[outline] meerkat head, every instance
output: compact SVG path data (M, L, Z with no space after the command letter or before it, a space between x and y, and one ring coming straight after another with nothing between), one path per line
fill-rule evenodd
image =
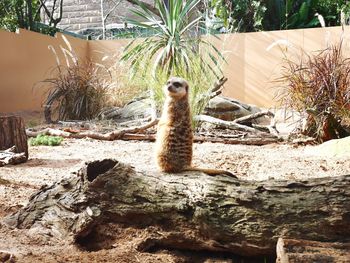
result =
M164 87L164 92L166 96L177 99L181 98L187 95L188 93L189 87L187 81L181 78L177 77L171 77L167 82L165 86Z

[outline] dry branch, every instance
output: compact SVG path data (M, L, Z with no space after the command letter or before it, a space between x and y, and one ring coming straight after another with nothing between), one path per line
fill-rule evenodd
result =
M75 132L75 133L49 128L39 131L33 131L27 130L27 135L30 137L34 137L41 134L46 135L60 136L64 138L75 138L79 139L84 138L88 138L100 140L106 140L111 141L119 139L123 139L125 134L135 133L139 133L145 130L154 126L158 123L157 118L143 125L137 127L133 127L115 131L109 132L104 134L99 132L89 131Z
M251 121L264 116L273 117L274 117L274 114L270 111L263 111L259 112L245 116L236 119L232 122L243 124L248 123L252 122Z
M143 125L110 132L108 133L103 133L91 131L83 131L63 130L48 128L38 131L27 130L27 136L31 137L35 137L40 134L46 135L59 136L66 138L77 138L75 139L87 138L112 141L113 140L140 140L155 141L157 135L141 133L154 126L158 123L158 120L151 120L151 121ZM223 122L230 123L230 127L249 133L249 134L241 135L233 137L229 137L217 135L215 137L198 135L194 137L194 142L212 142L230 144L262 145L279 142L279 138L273 135L267 133L261 132L256 129L243 125L230 122L226 122L209 116L201 115L199 116L204 116L203 119L211 121L213 119L221 123ZM254 131L254 135L249 135L252 130Z
M206 115L201 115L195 116L195 120L201 122L207 122L215 125L222 128L237 130L250 133L257 134L263 137L270 133L271 134L277 137L279 133L276 127L274 119L271 119L271 124L267 126L259 125L255 124L251 124L252 120L265 116L274 117L274 114L270 111L264 111L252 114L238 118L233 121L226 121ZM245 124L250 124L250 126Z
M194 135L194 142L210 142L215 143L234 144L257 145L263 145L280 142L280 139L274 136L267 134L262 137L260 136L253 136L245 134L244 135L234 136L224 136L220 135L212 136ZM60 136L64 138L89 138L101 140L112 140L104 134L95 132L83 132L73 133L56 129L47 128L40 131L35 132L27 130L28 137L34 137L40 134L56 136ZM156 141L156 134L146 134L141 132L139 133L123 133L120 137L113 139L126 140ZM91 136L86 136L87 133ZM97 135L93 137L91 135Z
M223 85L227 82L228 78L224 77L221 78L217 81L214 83L213 87L210 92L209 98L211 99L221 94L222 92Z
M223 77L219 79L219 80L215 82L212 89L211 90L212 93L214 93L222 89L223 85L227 82L228 78L227 78L223 76Z
M206 115L198 115L194 117L195 120L199 122L207 122L215 125L222 128L226 128L250 133L263 135L263 132L260 131L252 127L244 125L237 123L234 121L226 121L216 118Z
M258 145L257 146L265 145L273 143L277 143L280 142L280 139L274 136L267 136L263 137L253 136L242 136L242 135L234 137L218 136L214 136L216 137L209 136L195 135L194 138L194 142L198 143L207 142L217 143L230 144ZM155 141L157 135L153 134L123 134L125 135L121 138L124 140L134 140L151 141Z
M228 138L217 136L219 137L194 136L194 141L197 142L209 142L216 143L231 144L256 145L258 146L265 145L273 143L277 143L281 141L280 139L275 136L262 136L264 137L258 136L242 136L235 138Z
M86 163L78 172L51 186L45 187L31 197L27 206L5 219L5 223L14 227L25 228L35 228L36 233L41 231L50 237L84 243L92 232L94 237L104 234L98 232L98 226L113 222L129 227L133 226L149 229L153 234L141 240L137 247L140 251L161 248L195 250L220 251L250 256L257 255L274 255L278 237L283 236L288 238L335 242L349 242L350 236L349 220L350 210L350 175L331 178L318 178L301 181L281 181L271 180L259 182L241 180L224 176L211 177L199 172L187 172L179 174L164 174L157 172L136 171L128 166L111 159Z

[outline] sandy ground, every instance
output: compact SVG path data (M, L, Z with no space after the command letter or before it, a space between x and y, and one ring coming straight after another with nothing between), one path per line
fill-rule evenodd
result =
M43 146L30 147L30 158L28 162L21 165L0 167L0 219L24 206L31 194L35 193L43 184L49 185L65 177L70 176L70 172L78 169L83 161L106 158L115 158L121 161L132 165L138 170L152 170L156 169L153 159L153 143L118 141L110 142L87 139L77 140L66 139L60 146L53 147ZM302 146L296 147L286 144L277 144L262 146L228 145L207 143L194 145L194 165L204 167L227 169L235 173L241 178L252 180L285 179L304 179L314 177L339 176L350 173L350 157L331 157L313 150L313 146ZM0 251L7 251L14 254L19 262L237 262L232 259L218 255L210 255L206 256L179 252L159 251L155 253L140 253L135 250L132 240L141 234L142 230L114 228L118 233L118 237L111 249L92 252L83 251L76 247L62 243L53 243L42 238L27 230L10 229L0 222Z

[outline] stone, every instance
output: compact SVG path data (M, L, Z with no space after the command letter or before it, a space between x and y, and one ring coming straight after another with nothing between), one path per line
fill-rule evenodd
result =
M217 118L228 121L232 121L238 118L262 111L256 106L243 103L237 100L229 98L222 96L217 96L208 101L208 105L205 109L204 114Z
M132 101L126 105L119 111L120 117L122 119L133 119L146 118L152 116L152 114L151 99L148 98L137 100Z
M319 145L315 146L308 146L304 151L308 154L314 154L323 156L338 157L350 157L350 136L347 137L339 139L335 139L327 141Z
M14 262L16 261L14 255L9 252L4 251L0 251L0 262Z

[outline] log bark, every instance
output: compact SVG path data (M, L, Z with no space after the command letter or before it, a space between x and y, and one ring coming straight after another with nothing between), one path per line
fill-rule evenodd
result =
M27 137L25 129L25 125L23 119L17 116L0 116L0 150L6 150L14 146L16 147L15 153L24 153L27 161L28 157L28 148Z
M114 222L128 227L133 226L154 229L151 235L141 240L137 248L148 251L157 248L164 248L226 252L249 256L274 255L277 241L280 236L291 238L324 241L344 242L350 240L350 175L331 178L322 178L299 181L246 181L224 176L211 176L198 172L187 172L179 174L164 174L157 172L148 172L136 171L129 166L112 159L106 159L87 163L78 171L60 182L44 187L30 198L27 206L4 220L8 225L21 228L34 228L37 233L40 229L49 236L81 243L94 231L103 224Z
M340 243L318 242L314 241L302 240L287 239L279 238L277 245L277 258L276 263L312 263L316 262L329 263L350 263L350 243Z

